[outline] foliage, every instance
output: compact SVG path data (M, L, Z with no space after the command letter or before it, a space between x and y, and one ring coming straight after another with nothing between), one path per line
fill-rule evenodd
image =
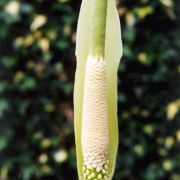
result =
M73 122L73 87L75 67L75 58L74 54L77 18L81 1L61 0L48 1L36 0L0 0L0 7L0 122L0 179L21 179L25 180L34 179L77 179ZM180 134L179 113L180 106L178 77L180 70L178 59L180 43L178 35L178 25L179 9L177 0L159 0L155 1L145 0L122 0L117 2L118 10L121 18L124 53L119 68L119 92L118 103L120 143L116 169L114 180L125 179L143 179L147 180L164 179L180 180L178 172Z

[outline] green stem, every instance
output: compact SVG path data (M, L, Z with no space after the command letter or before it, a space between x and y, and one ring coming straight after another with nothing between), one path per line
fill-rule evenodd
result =
M107 10L107 0L91 0L91 6L92 8L90 12L90 31L89 48L89 53L92 55L97 56L104 57L105 41L106 22Z

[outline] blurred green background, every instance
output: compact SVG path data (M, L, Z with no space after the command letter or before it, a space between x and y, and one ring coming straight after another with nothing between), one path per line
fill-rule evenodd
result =
M76 63L74 53L75 49L76 27L81 0L0 0L0 180L49 180L77 180L75 148L73 125L73 86ZM180 3L176 0L120 0L116 3L121 20L123 45L124 50L118 73L119 79L118 83L119 89L118 95L119 139L119 147L116 170L113 180L180 180L180 143L180 117L179 113L180 105L180 68L179 64L180 56L180 22L179 17Z

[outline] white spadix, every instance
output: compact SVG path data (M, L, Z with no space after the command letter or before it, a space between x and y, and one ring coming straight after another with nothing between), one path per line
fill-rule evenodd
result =
M82 127L81 138L84 169L84 179L92 176L97 177L101 175L101 179L108 177L108 167L105 171L105 166L108 166L107 162L107 158L109 142L108 116L107 96L106 77L107 72L106 71L106 62L101 58L90 56L88 56L85 73L84 93L83 104ZM92 174L85 174L89 171ZM103 170L104 174L101 171Z
M106 160L108 152L109 137L108 122L108 115L107 98L106 75L107 74L106 69L106 63L103 59L97 58L99 57L88 56L85 73L84 93L83 104L82 127L81 138L82 144L82 148L84 163L85 165L94 167L94 168L98 167L102 167Z

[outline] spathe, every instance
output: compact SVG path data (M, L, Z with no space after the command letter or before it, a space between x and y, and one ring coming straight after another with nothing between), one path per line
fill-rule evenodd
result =
M117 110L117 71L120 59L122 55L122 46L120 26L119 17L115 5L115 1L109 0L107 2L106 26L105 35L105 42L104 59L107 65L107 76L106 80L107 90L108 117L109 139L109 148L108 152L109 166L109 170L108 179L112 179L113 173L114 173L116 157L118 144L118 133ZM83 161L82 146L81 141L82 121L83 101L84 87L84 83L86 63L89 54L90 40L90 26L93 26L93 24L90 24L90 19L89 17L91 8L93 8L90 0L83 0L82 3L79 18L77 32L76 56L77 58L77 66L75 78L74 97L74 117L76 148L77 157L78 175L80 180L83 179L82 176Z

